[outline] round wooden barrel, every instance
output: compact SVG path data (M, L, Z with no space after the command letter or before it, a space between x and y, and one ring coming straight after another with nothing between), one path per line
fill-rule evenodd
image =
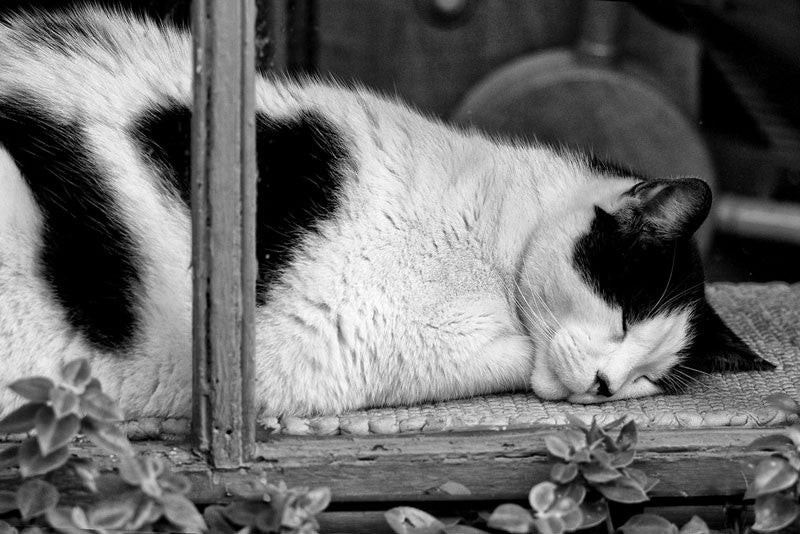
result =
M715 180L713 166L704 141L679 108L653 86L633 75L614 68L616 30L613 22L619 13L598 10L619 10L615 2L590 2L582 35L575 49L555 49L520 58L492 73L469 92L451 116L455 122L473 125L484 131L540 141L548 144L569 146L630 167L652 176L695 176L705 179L714 188ZM708 220L698 235L702 250L707 251L710 241L710 224Z

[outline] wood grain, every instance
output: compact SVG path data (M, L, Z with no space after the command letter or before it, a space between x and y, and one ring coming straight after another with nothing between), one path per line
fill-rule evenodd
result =
M172 470L187 475L192 482L191 499L201 503L229 500L233 494L249 492L265 481L276 482L282 478L291 486L330 486L336 503L356 509L369 503L505 500L524 500L532 486L548 477L552 462L544 448L543 437L553 429L490 432L356 437L338 436L321 438L277 437L268 444L258 443L258 460L238 469L213 469L181 443L137 442L136 450L161 456ZM771 429L713 428L709 429L641 430L635 466L661 480L652 493L652 497L691 498L713 496L740 497L746 489L748 465L767 454L745 449L754 438L776 431ZM117 459L89 445L80 445L77 450L78 456L95 458L103 470L114 469ZM450 496L435 490L446 481L460 482L472 491L470 496ZM11 473L0 476L0 489L10 488L16 482Z
M193 258L194 272L194 400L193 427L197 448L211 453L211 459L216 467L234 467L242 464L251 451L255 433L252 389L254 340L253 323L255 300L255 227L254 98L253 93L255 8L252 0L202 0L194 3L193 13L195 74L192 155Z

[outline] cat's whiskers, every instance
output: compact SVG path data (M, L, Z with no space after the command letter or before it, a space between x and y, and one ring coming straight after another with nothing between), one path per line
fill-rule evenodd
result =
M674 302L679 299L698 288L704 285L704 282L699 282L688 287L670 296L666 301L662 302L659 309L653 309L650 313L650 317L658 313Z
M694 368L681 363L679 366L682 370L683 369L706 376L712 376L711 373Z
M664 289L661 295L657 301L648 314L650 317L653 314L667 294L671 283L674 271L676 256L677 258L677 243L673 247L673 253L671 266L669 275Z
M551 309L544 299L536 292L532 291L531 293L534 298L538 299L539 303L550 316L560 329L564 328L560 321L556 318ZM531 282L529 273L525 273L528 279L529 286L533 287Z
M513 280L517 290L515 293L520 295L524 302L525 306L518 306L527 317L532 327L537 328L539 333L545 337L547 341L551 340L555 333L555 330L538 314L536 309L532 306L524 294L516 279Z

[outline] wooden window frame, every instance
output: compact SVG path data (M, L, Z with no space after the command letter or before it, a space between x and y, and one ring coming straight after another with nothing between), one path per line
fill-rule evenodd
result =
M255 0L194 0L193 9L195 77L192 152L192 184L194 292L194 321L193 440L195 448L208 456L199 460L187 451L152 443L139 445L168 457L175 469L188 475L193 481L192 497L201 502L225 500L231 493L279 476L292 485L330 485L337 502L413 501L525 499L530 486L548 477L550 463L541 437L552 428L538 428L388 436L276 437L256 442L253 381L255 292L255 207L254 48ZM752 439L765 433L764 429L658 429L640 430L639 466L662 481L652 493L657 497L707 497L728 498L742 495L746 488L739 466L764 455L745 449ZM272 37L285 38L286 2L270 1ZM473 495L453 497L429 491L447 480L459 481L471 489ZM286 50L282 43L274 43L272 65L279 69L285 64Z
M192 483L191 498L200 504L229 500L234 493L250 493L268 482L283 479L291 486L331 486L336 510L384 510L397 502L442 505L442 501L525 501L531 486L547 478L552 464L541 438L553 429L546 427L424 434L310 437L274 436L256 440L254 399L255 231L255 180L254 49L255 0L194 0L193 9L195 77L192 131L192 204L194 291L192 445L188 448L184 441L134 442L135 451L159 455L174 471L188 476ZM740 467L768 454L746 449L751 440L775 430L742 428L640 429L636 466L661 481L651 494L657 499L683 499L690 504L697 498L740 501L747 487ZM116 468L117 459L87 442L75 446L76 455L94 459L104 471ZM434 490L449 479L466 485L472 492L470 496L450 496ZM0 475L0 489L13 489L19 480L13 476ZM271 32L282 32L280 24L271 23ZM351 531L360 531L356 524L348 523ZM360 529L372 533L375 524ZM80 482L74 481L75 491L80 492Z

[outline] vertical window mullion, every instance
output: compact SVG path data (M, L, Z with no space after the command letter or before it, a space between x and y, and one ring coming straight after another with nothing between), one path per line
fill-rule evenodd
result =
M246 462L254 449L255 422L253 401L255 288L256 267L255 250L255 172L254 59L255 6L253 0L194 0L192 22L194 33L194 109L192 123L192 207L194 290L193 307L193 434L198 448L209 453L216 467L234 467Z

